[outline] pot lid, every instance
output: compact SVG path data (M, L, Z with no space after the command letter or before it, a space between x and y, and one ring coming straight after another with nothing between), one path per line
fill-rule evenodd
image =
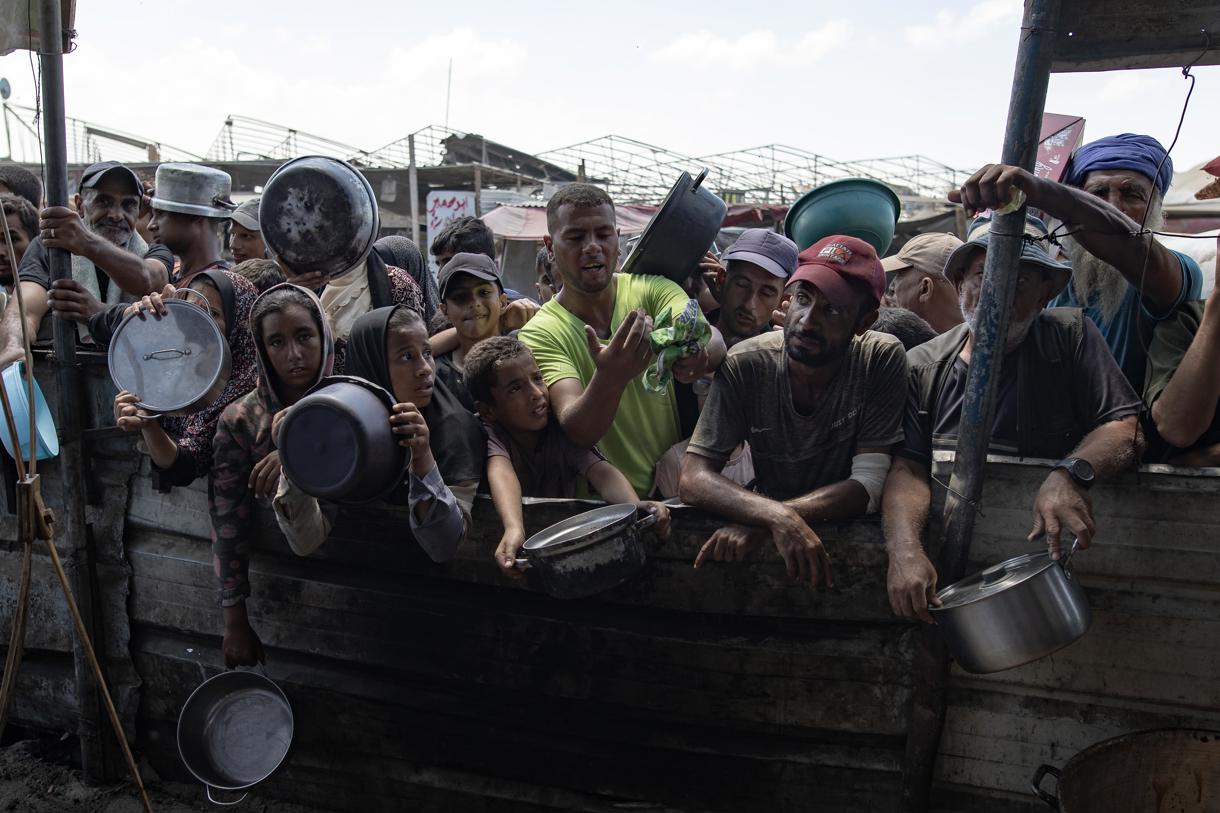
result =
M142 319L135 315L127 316L115 332L108 349L108 364L113 382L121 390L126 390L137 395L141 406L153 412L170 413L188 409L205 397L229 372L228 346L222 333L209 314L197 305L181 299L166 299L167 314L160 317L149 315Z
M570 517L531 536L524 544L524 550L536 552L544 548L551 549L582 541L590 535L611 529L615 526L626 523L633 519L636 513L635 504L617 504L604 506Z
M1047 552L1020 555L987 568L941 590L937 594L942 606L933 609L943 610L975 602L1016 586L1056 565Z

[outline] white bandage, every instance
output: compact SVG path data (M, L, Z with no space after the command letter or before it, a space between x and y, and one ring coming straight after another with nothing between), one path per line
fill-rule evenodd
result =
M880 507L882 493L891 463L891 455L882 453L863 453L853 457L851 473L849 479L859 482L866 490L869 497L869 501L866 513L875 513Z

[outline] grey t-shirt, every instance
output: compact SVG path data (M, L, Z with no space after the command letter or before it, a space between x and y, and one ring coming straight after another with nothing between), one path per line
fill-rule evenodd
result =
M811 414L800 414L794 404L789 386L783 331L775 331L743 341L732 348L716 377L687 451L723 464L741 441L748 441L752 453L758 491L774 499L790 499L849 478L853 458L859 449L889 447L903 440L902 421L909 367L901 344L893 336L870 332L854 339L840 371Z

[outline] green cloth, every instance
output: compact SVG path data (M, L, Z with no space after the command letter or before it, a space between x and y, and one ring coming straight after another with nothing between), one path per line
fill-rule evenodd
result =
M656 357L655 363L645 372L644 387L648 392L663 393L668 390L672 376L672 365L681 358L697 354L701 348L706 346L710 337L710 327L702 316L696 300L690 299L681 313L671 317L671 311L666 311L654 321L654 329L650 335L651 348Z
M624 391L613 424L597 445L608 460L626 476L639 495L646 496L652 485L655 465L680 436L677 407L672 384L659 394L647 392L642 374L629 383ZM518 337L532 350L546 384L550 386L563 379L576 378L586 387L595 373L595 364L589 352L584 322L563 307L557 299L551 299L521 330ZM615 302L610 326L611 336L631 310L642 308L657 322L666 315L671 321L686 309L689 299L679 286L666 278L616 274ZM707 331L706 322L701 315L699 320Z

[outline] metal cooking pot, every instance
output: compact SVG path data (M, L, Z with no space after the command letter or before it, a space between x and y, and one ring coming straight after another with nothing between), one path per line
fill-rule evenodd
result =
M231 370L231 359L227 340L206 309L180 298L171 298L164 301L167 312L164 316L148 315L142 319L134 313L126 317L115 331L108 350L108 367L115 387L138 395L137 406L149 413L181 415L197 412L211 405L221 394L228 382ZM176 293L183 296L195 295L206 303L205 297L190 289L181 289Z
M1075 755L1061 770L1048 765L1040 766L1030 782L1033 792L1052 809L1074 813L1220 813L1220 732L1182 729L1168 729L1130 733L1095 744ZM1057 779L1055 794L1042 789L1041 785L1048 773Z
M964 670L979 674L1006 670L1043 657L1074 642L1086 632L1091 622L1091 611L1084 592L1071 570L1071 559L1077 547L1074 543L1072 549L1062 562L1051 559L1048 553L1028 554L1012 558L947 587L937 593L942 606L929 608L953 656Z
M530 537L523 545L524 558L516 559L516 566L524 570L528 569L542 590L556 598L581 598L603 592L624 582L643 568L647 558L640 532L656 522L656 515L650 514L636 521L637 508L632 503L605 506L568 518Z
M289 161L278 168L265 185L260 204L259 218L263 240L276 258L297 274L321 272L329 276L341 275L366 259L379 232L378 206L372 187L360 172L341 160L320 156L308 156Z
M208 799L215 804L236 804L245 799L245 792L237 801L225 802L213 798L212 790L244 791L268 778L281 766L288 754L294 736L294 716L287 698L277 685L264 675L247 671L227 671L204 681L188 698L181 711L177 729L177 741L180 757L191 774L206 787Z
M385 496L402 482L411 458L408 450L399 445L390 423L394 399L385 389L362 378L351 376L330 376L322 380L290 409L280 428L277 443L282 468L294 485L310 496L346 504L366 503Z
M705 168L693 181L689 173L683 172L624 261L622 267L622 273L663 276L680 283L689 277L714 241L727 213L727 207L723 200L701 186L709 171Z

